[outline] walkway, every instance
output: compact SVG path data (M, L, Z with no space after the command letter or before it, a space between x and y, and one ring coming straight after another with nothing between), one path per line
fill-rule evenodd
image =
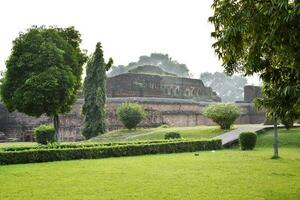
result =
M222 139L222 145L224 146L229 145L238 141L239 135L242 132L248 131L255 132L263 130L263 129L273 127L269 125L262 125L258 124L256 125L252 125L242 126L232 131L227 132L216 137L213 138L216 139Z

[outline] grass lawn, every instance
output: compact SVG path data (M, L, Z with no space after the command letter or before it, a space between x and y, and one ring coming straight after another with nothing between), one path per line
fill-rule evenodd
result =
M238 148L213 152L200 152L198 157L191 153L160 155L156 155L88 160L67 161L47 163L18 165L0 166L0 199L9 199L13 200L24 199L37 200L58 199L64 200L69 199L166 199L214 199L220 199L241 200L245 199L296 200L300 198L300 128L288 131L280 130L280 138L281 142L280 153L281 158L277 160L270 159L272 155L272 132L259 136L257 148L253 151L240 151Z
M95 142L103 142L122 141L145 140L157 140L164 139L164 134L168 132L176 132L180 133L183 138L193 139L210 138L214 137L221 134L225 132L226 131L221 130L218 126L197 126L195 127L178 127L160 128L162 127L154 128L140 128L135 130L121 129L113 131L107 133L91 139L90 141Z

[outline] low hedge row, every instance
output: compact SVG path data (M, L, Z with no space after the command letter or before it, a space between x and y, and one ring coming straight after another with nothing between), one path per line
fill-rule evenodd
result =
M3 151L22 151L26 150L43 149L56 149L75 148L87 148L91 147L110 146L122 145L137 144L146 144L163 143L168 142L165 140L147 140L143 141L136 141L122 142L102 143L60 143L62 144L54 143L46 145L42 145L40 144L36 146L12 146L8 147L0 148L0 152ZM180 141L182 141L179 139L175 139Z
M205 150L214 150L221 149L222 145L221 140L210 140L188 141L170 141L162 143L134 144L121 145L109 146L100 146L85 148L76 148L54 149L34 149L22 151L4 151L0 152L0 165L10 164L33 163L42 162L59 161L64 160L87 159L92 159L113 157L130 156L152 154L174 153L185 152L191 152Z

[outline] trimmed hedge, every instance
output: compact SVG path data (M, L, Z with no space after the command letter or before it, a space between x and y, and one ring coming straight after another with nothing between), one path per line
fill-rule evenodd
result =
M34 129L34 133L37 143L46 145L47 144L55 142L55 130L53 126L51 125L40 125L40 126Z
M133 144L121 145L88 147L76 148L50 149L35 149L19 151L0 151L0 165L11 164L32 163L45 162L66 160L85 159L92 159L113 157L130 156L152 154L174 153L185 152L192 152L204 150L214 150L221 149L222 144L220 139L204 140L179 141L173 140L162 143L155 143Z
M22 151L26 150L43 149L56 149L75 148L87 148L92 147L111 146L123 145L138 144L147 144L162 143L166 143L166 140L144 140L140 141L135 141L121 142L101 143L59 143L53 143L46 145L40 145L40 144L36 146L25 146L27 145L21 146L16 146L6 147L0 148L0 152L3 151Z
M180 139L181 137L180 133L174 132L169 132L165 134L164 137L164 138L168 140L171 139Z
M240 146L242 150L253 150L256 144L257 138L257 134L253 132L241 132L239 136L239 140Z

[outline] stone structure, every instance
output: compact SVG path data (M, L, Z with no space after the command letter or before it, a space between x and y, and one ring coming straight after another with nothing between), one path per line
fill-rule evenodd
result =
M244 87L244 102L253 102L253 100L257 97L261 95L261 87L257 86L254 86L248 85Z
M217 96L208 88L204 86L201 80L162 76L145 75L139 75L128 73L108 79L108 95L111 97L107 99L107 125L110 130L123 127L116 115L116 108L122 103L126 101L137 102L141 104L147 112L147 117L140 126L149 127L153 127L158 126L164 123L179 126L211 125L213 122L203 116L202 113L203 108L212 102L197 102L192 100L193 97L211 96L210 101L219 100ZM32 132L34 128L41 124L52 123L52 119L44 116L38 118L30 117L24 114L16 112L9 113L4 106L0 103L0 132L4 133L6 138L16 138L22 141L29 141L33 140ZM82 139L80 130L83 120L81 114L81 108L83 104L83 99L79 98L73 106L71 112L65 115L60 116L60 130L64 141L73 141ZM235 123L244 124L264 123L265 119L265 114L255 110L253 104L249 101L254 99L257 95L255 87L251 89L250 86L245 86L245 101L236 103L242 108L242 114Z
M193 79L183 78L171 76L162 76L147 74L127 73L112 77L108 79L107 89L108 97L148 97L169 98L192 99L196 100L215 101L221 101L220 97L218 97L216 93L212 91L211 87L205 87L202 81L198 79Z

